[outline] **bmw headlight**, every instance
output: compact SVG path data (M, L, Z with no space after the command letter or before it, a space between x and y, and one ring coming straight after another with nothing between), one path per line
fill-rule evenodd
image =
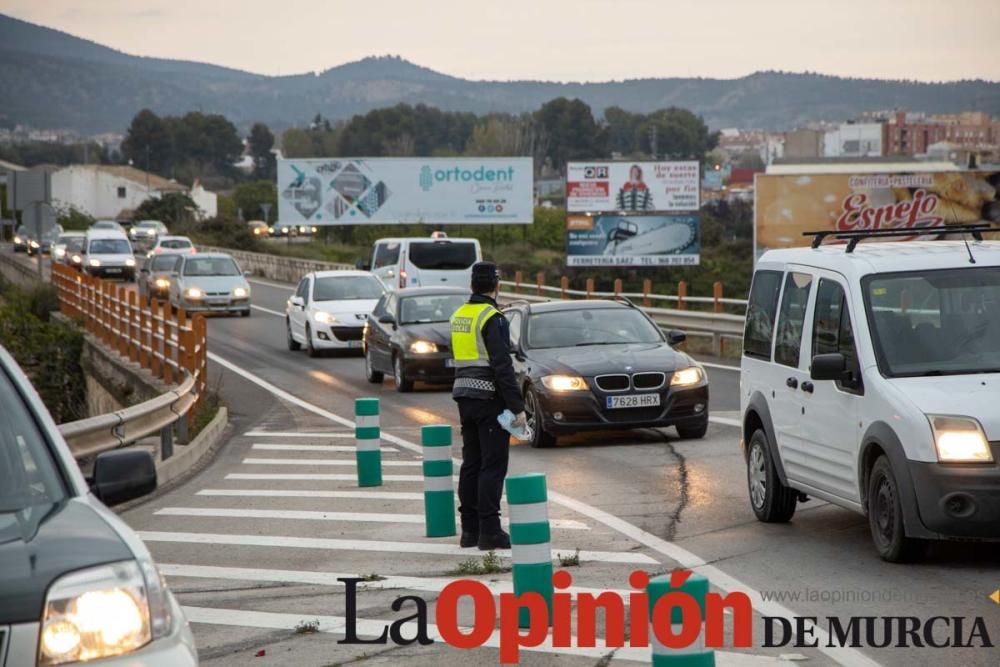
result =
M559 392L582 391L588 388L586 381L582 377L567 375L548 375L541 378L542 384L548 389L552 391Z
M942 415L928 415L933 434L939 463L993 463L993 457L987 440L981 426L977 420L971 417Z
M670 384L673 387L684 387L696 385L701 381L703 376L700 368L696 367L689 367L674 371Z
M240 299L247 298L249 295L249 289L242 287L236 287L233 291L233 297Z
M415 354L425 354L436 353L438 350L437 345L433 342L422 340L416 340L411 343L409 347L409 351Z
M204 292L200 288L196 287L190 287L184 291L185 297L189 299L202 299L204 296Z
M87 661L131 652L169 633L172 622L165 585L148 557L133 561L124 561L78 571L59 578L50 587L46 598L39 643L39 665L45 666Z
M324 311L319 311L314 314L314 318L318 323L327 324L331 324L335 323L338 319L334 315Z

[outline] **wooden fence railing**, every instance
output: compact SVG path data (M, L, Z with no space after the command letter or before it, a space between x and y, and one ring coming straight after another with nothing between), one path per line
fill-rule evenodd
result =
M184 383L186 373L194 379L199 404L204 397L207 384L207 329L204 315L188 316L183 309L173 310L169 304L154 299L150 304L141 303L137 292L119 284L86 275L66 266L54 263L52 267L52 281L57 290L61 313L79 321L108 348L149 370L152 375L171 385ZM192 419L196 411L190 410L187 415Z

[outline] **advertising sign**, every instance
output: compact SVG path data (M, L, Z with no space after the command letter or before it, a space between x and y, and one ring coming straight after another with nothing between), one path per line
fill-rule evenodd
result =
M567 215L567 266L693 266L699 264L699 215Z
M809 245L811 238L801 236L803 232L830 229L847 231L887 228L915 229L914 238L934 236L927 229L949 224L1000 220L1000 198L996 192L1000 182L1000 172L956 172L939 172L874 174L818 174L758 175L755 186L755 241L758 254L768 249Z
M666 212L697 211L700 206L700 167L698 161L668 162L612 162L591 161L587 162L571 162L567 164L567 210L573 212Z
M531 223L533 219L533 166L531 157L506 158L419 158L299 159L279 160L277 165L278 217L281 224L340 225L358 224L445 223L472 224Z

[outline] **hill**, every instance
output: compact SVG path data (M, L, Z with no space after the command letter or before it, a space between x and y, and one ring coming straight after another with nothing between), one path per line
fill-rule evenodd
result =
M165 115L197 110L223 114L244 128L258 119L278 128L304 124L318 112L330 120L402 102L428 104L445 110L518 112L534 110L555 96L579 97L599 114L612 104L640 113L670 106L686 107L703 116L710 127L756 127L780 130L817 120L841 121L871 110L896 108L940 113L976 109L1000 115L1000 83L977 80L943 83L851 79L807 73L760 72L736 79L666 78L587 83L473 81L449 76L394 57L368 58L313 74L266 76L203 63L133 56L87 40L0 14L0 124L71 128L82 133L123 130L137 111L145 107Z

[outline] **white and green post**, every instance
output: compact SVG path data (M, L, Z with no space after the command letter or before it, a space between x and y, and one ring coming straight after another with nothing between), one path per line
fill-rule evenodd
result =
M510 534L512 549L512 571L514 592L517 596L529 592L539 593L545 600L548 610L547 622L551 624L553 587L552 580L553 571L551 551L551 534L547 508L547 494L545 476L541 473L530 473L508 477L506 481L507 500L510 514ZM530 626L530 610L522 607L519 611L519 627L526 628Z
M355 433L357 476L359 487L370 487L382 485L380 438L379 398L356 398L355 403Z
M709 589L709 580L701 574L691 574L682 585L676 588L671 586L671 575L667 574L650 579L647 589L650 624L650 642L652 649L652 667L715 667L715 655L713 649L706 650L704 644L704 625L706 600ZM682 592L692 597L697 603L699 614L698 620L700 629L697 640L687 647L679 649L666 647L658 640L652 626L653 610L657 601L665 595L672 592ZM680 635L683 625L683 612L681 606L672 606L670 620L674 636Z
M452 430L450 425L431 425L422 427L422 440L426 537L446 537L456 535L455 504L455 494L453 478L452 446Z

